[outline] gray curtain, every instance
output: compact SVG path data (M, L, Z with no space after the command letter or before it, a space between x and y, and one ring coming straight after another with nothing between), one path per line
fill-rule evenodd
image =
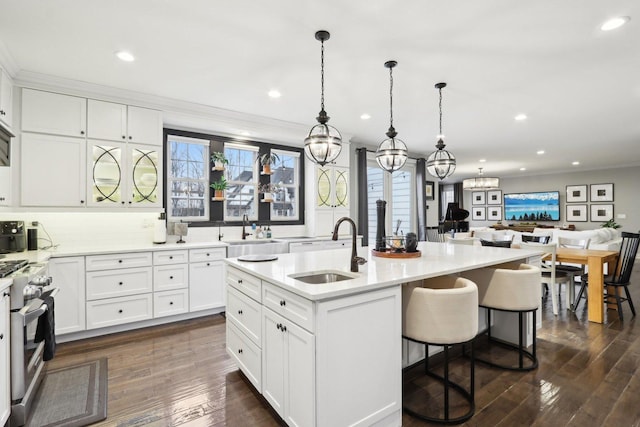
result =
M416 202L417 214L418 236L418 240L422 241L426 240L426 228L427 224L426 219L426 212L427 208L426 203L426 195L425 191L426 181L426 160L423 158L418 158L416 162Z
M356 148L357 184L357 195L358 205L357 214L358 234L363 236L362 246L368 246L368 205L367 182L367 152L365 148Z

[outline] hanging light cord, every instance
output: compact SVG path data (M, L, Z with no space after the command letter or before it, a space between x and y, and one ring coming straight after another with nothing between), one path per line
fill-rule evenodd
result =
M393 68L391 67L389 68L390 72L390 129L393 128L393 79L392 72Z
M324 111L324 41L321 41L321 111Z
M440 130L439 135L440 133L440 139L442 139L442 95L442 90L443 89L439 88L439 126Z

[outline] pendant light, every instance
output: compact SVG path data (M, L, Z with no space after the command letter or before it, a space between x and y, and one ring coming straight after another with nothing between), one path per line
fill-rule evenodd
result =
M330 118L324 110L324 42L330 38L329 32L323 30L315 32L315 38L321 42L321 109L317 118L318 124L312 127L304 141L305 147L304 146L305 155L312 161L322 166L335 160L341 152L342 146L341 136L337 129L326 124Z
M390 82L390 126L386 134L388 138L381 142L376 152L376 161L381 168L391 173L402 168L406 162L408 156L406 144L401 140L396 138L397 134L393 125L393 81L392 70L397 65L397 61L386 61L384 67L389 68Z
M438 141L436 145L437 150L431 153L428 157L426 163L426 169L429 174L442 180L454 173L456 166L456 160L453 154L446 150L444 150L445 146L444 141L443 142L444 136L442 132L442 89L446 87L446 83L438 83L434 86L439 90L439 130Z
M474 178L466 179L463 180L463 190L494 190L499 188L499 178L489 177L485 177L483 174L483 168L479 168L479 176Z

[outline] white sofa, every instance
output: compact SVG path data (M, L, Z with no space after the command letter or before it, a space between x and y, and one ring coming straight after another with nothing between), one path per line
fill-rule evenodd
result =
M621 240L620 231L612 228L601 228L586 230L573 231L556 228L535 228L533 232L523 234L546 235L552 235L551 242L557 242L559 237L564 237L574 239L579 239L590 238L589 249L608 250L619 251ZM498 230L488 227L479 227L475 228L471 227L472 237L487 240L502 240L508 235L513 235L513 244L519 244L522 240L522 232L510 230Z

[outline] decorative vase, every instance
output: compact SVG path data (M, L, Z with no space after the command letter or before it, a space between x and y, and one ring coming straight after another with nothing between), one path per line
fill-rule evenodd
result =
M263 175L271 175L271 168L270 164L265 164L263 165L262 166L262 171Z
M263 201L267 202L271 202L273 199L272 193L268 192L265 192L263 196Z

